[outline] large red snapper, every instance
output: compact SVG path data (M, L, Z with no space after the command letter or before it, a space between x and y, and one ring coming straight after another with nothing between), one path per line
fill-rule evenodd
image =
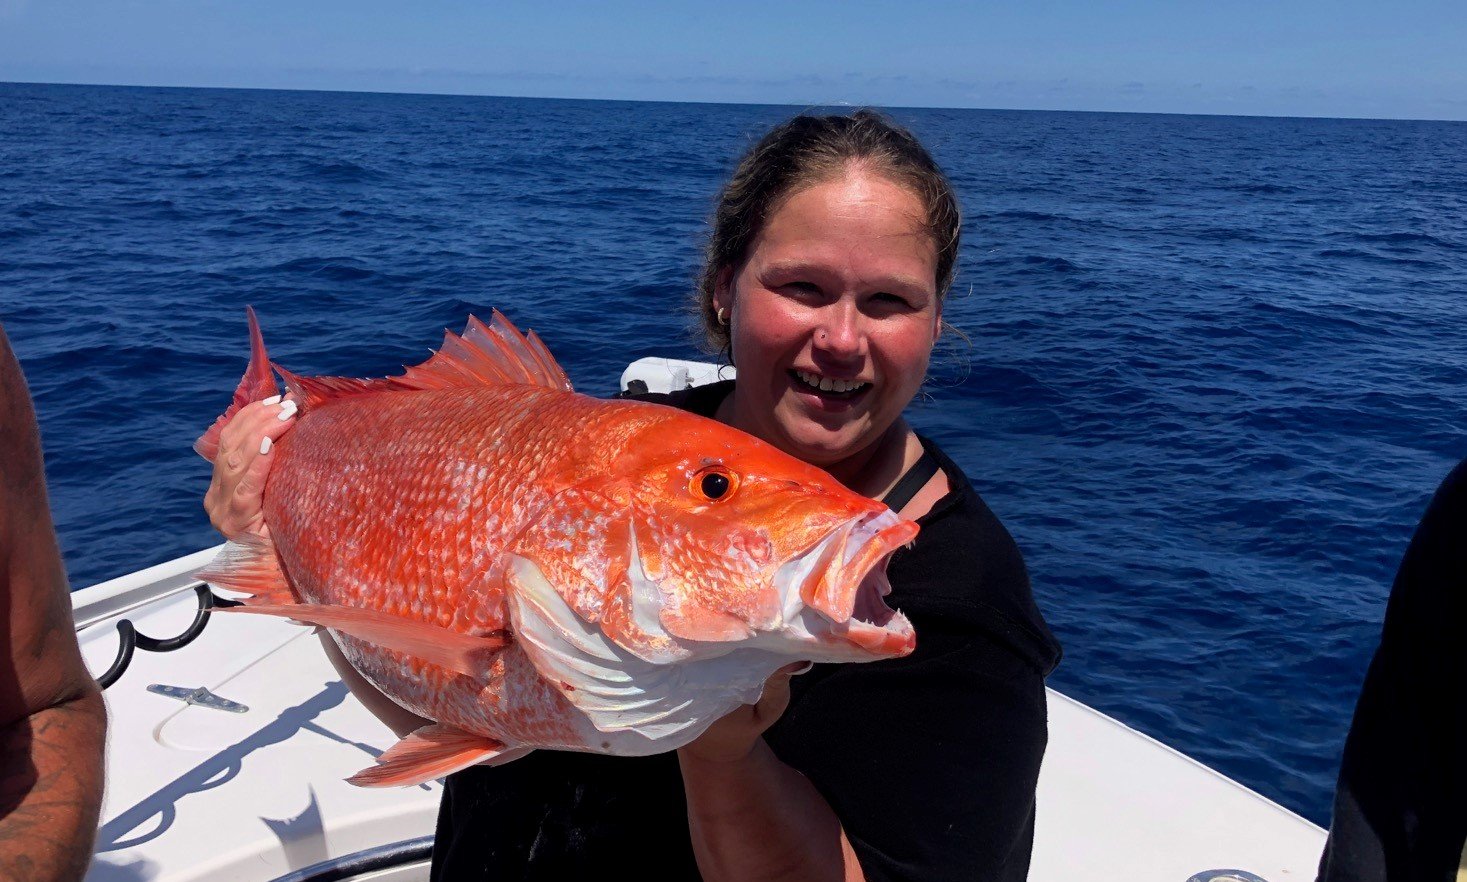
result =
M240 609L327 627L355 669L404 708L437 722L404 738L351 780L362 785L415 784L480 762L501 763L540 747L638 756L676 749L736 706L756 700L767 677L789 661L856 662L906 655L916 643L909 621L884 605L886 560L919 531L878 502L851 493L826 473L718 422L647 402L599 400L577 394L538 338L523 336L496 311L488 326L472 318L462 337L450 333L438 354L394 379L304 378L278 368L300 406L297 424L278 444L263 502L270 540L252 537L231 544L202 575L210 583L250 594ZM230 408L195 446L212 460L223 422L245 403L278 391L252 310L252 360Z

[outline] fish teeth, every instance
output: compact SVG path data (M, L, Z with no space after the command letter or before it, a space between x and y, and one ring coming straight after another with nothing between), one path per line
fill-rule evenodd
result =
M822 391L842 393L864 388L868 383L852 380L844 380L825 377L809 372L801 370L795 370L796 374L801 381L807 385Z

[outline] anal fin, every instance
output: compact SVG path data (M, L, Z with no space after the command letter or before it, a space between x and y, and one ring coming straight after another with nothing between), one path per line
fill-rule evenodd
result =
M433 724L419 729L399 741L377 758L377 765L364 769L348 779L348 783L365 787L408 786L424 783L480 763L497 764L515 759L529 752L526 748L508 748L503 742L444 724Z

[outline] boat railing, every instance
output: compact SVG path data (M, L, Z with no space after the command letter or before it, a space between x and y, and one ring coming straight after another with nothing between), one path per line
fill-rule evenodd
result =
M205 564L220 550L215 547L163 563L92 587L72 595L75 629L79 631L114 619L119 641L116 656L107 670L95 679L104 691L119 679L129 666L136 650L155 652L171 652L187 646L203 632L213 609L237 605L237 601L220 597L194 575ZM162 598L191 590L197 595L198 609L193 620L184 631L171 637L158 638L139 632L130 619L120 617Z
M371 848L317 863L272 880L272 882L342 882L364 876L426 862L431 859L433 836L425 836L418 838Z

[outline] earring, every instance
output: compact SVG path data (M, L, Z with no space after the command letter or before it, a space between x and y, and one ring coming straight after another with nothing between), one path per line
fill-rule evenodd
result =
M717 323L721 326L726 326L729 324L727 308L719 308L716 312L716 317Z

